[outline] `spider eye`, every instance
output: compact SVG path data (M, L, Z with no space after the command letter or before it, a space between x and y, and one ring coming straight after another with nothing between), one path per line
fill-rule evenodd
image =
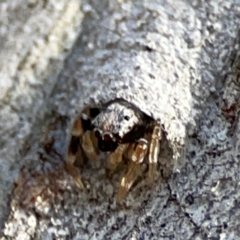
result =
M129 116L124 116L124 119L128 121L130 118Z

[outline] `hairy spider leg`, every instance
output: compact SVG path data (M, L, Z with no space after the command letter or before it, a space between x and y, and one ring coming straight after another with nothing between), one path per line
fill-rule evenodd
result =
M98 144L97 139L95 136L95 133L92 131L87 131L83 134L82 139L82 147L86 156L89 160L95 161L96 160L98 156L97 145Z
M129 162L127 171L122 178L120 187L116 198L117 202L120 202L126 195L137 178L141 173L141 167L140 163L142 163L147 153L148 145L148 141L142 138L135 143L130 144L128 148L126 153L126 157L130 160Z
M79 174L77 168L73 165L76 160L76 157L80 148L81 137L83 134L83 130L82 121L80 117L76 119L73 125L71 133L72 134L71 139L69 146L67 159L65 169L66 167L66 171L72 176L75 181L77 186L82 189L84 188L81 178L80 179Z
M89 160L95 161L97 158L99 152L98 151L98 142L94 132L93 131L92 122L91 124L91 119L95 118L99 113L101 111L97 108L87 108L85 109L84 109L81 115L82 123L83 121L84 132L82 136L82 140L81 145L86 156Z
M149 184L153 184L154 180L154 177L156 173L157 164L160 148L160 142L162 135L162 131L161 126L158 122L154 125L150 138L149 150L148 157L149 164L148 173L148 182Z
M122 161L123 155L126 150L129 146L128 142L127 144L119 144L119 145L114 152L113 152L109 155L108 164L108 168L111 170L115 170L117 167Z
M82 181L80 177L77 169L74 165L75 161L76 161L78 156L83 157L82 153L84 152L87 157L88 158L92 160L94 159L95 161L97 154L97 141L95 137L91 131L92 130L91 119L89 118L94 118L98 113L99 115L99 109L97 108L86 108L82 111L81 116L80 116L75 120L73 124L71 133L72 135L68 150L68 155L66 163L66 171L73 177L75 181L77 186L82 189L84 188Z

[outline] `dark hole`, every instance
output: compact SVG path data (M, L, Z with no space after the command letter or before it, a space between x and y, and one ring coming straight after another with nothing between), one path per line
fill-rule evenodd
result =
M129 116L124 116L124 119L128 121L130 118Z
M99 131L97 130L95 131L95 135L97 138L101 138L101 135Z
M163 228L166 227L166 223L164 223L159 226Z
M81 118L82 122L82 126L84 131L91 130L92 130L92 126L91 121L90 119L84 120L86 119Z
M153 50L152 48L148 46L144 46L144 50L150 52L154 51Z
M223 224L223 228L226 229L228 227L228 223L224 222Z
M95 118L100 112L100 109L98 108L91 108L90 111L90 116L91 118Z
M187 204L192 205L194 202L194 197L192 195L188 195L185 199L186 203L189 203Z

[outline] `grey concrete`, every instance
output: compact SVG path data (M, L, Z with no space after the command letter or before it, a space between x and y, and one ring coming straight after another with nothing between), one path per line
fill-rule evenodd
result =
M1 89L1 158L0 181L1 193L2 239L224 239L240 239L239 209L238 205L239 193L238 134L239 90L239 45L240 1L234 1L145 1L140 0L132 2L89 1L82 3L76 1L44 2L31 1L26 5L12 1L0 4L0 16L2 24L0 29ZM105 177L104 156L95 163L87 163L79 168L87 188L81 192L63 169L63 165L72 121L85 105L93 105L116 98L121 97L138 106L143 111L163 123L167 133L159 159L159 179L151 189L142 179L131 191L121 204L116 205L114 198L120 178L119 172L110 178ZM79 38L72 47L76 34ZM172 154L167 145L173 150Z

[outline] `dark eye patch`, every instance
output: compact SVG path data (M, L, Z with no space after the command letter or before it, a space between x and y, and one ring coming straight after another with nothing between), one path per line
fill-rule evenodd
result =
M130 117L126 115L125 117L124 115L124 119L128 121L129 119L130 121Z

